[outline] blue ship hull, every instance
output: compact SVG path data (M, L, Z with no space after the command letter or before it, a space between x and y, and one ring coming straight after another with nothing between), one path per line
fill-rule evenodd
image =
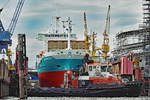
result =
M72 58L64 59L55 59L54 57L50 56L42 58L40 66L38 68L38 74L42 73L43 72L47 72L62 71L68 71L66 70L73 71L79 71L80 68L83 67L83 59L70 59Z
M71 75L74 73L78 73L78 71L79 71L81 67L83 67L84 60L84 56L82 55L70 55L64 54L66 55L57 55L47 56L42 58L38 68L38 74L41 88L42 87L61 87L64 83L64 74L67 73L68 80L71 80Z

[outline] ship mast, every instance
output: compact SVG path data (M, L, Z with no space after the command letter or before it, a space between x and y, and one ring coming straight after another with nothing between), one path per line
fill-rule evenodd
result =
M65 25L65 21L62 21L63 27L62 26L63 32L64 34L65 32L64 33Z
M66 49L70 50L71 49L70 42L70 37L72 30L72 26L71 22L73 22L69 19L71 18L69 16L67 21L68 23L67 34L68 32L68 48Z
M56 17L56 33L59 33L59 21L61 17Z

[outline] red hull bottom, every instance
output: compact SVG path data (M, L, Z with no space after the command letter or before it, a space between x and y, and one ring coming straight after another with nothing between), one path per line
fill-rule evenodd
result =
M58 88L63 86L64 84L64 74L67 73L68 77L68 82L70 82L71 78L71 76L74 71L59 71L55 72L44 72L39 74L40 87L57 87Z

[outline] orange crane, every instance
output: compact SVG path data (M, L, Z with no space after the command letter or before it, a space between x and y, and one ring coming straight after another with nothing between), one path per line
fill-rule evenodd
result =
M109 5L107 14L106 23L105 29L103 34L104 38L101 50L103 52L104 56L103 56L105 60L106 62L107 60L108 55L107 55L110 50L109 43L109 39L108 35L110 30L110 5Z

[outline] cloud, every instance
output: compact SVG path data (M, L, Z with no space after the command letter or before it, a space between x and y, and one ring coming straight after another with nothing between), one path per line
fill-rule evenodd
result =
M50 27L51 23L55 24L53 20L55 16L60 16L65 20L66 17L70 17L73 21L73 32L77 34L79 38L79 39L83 39L84 26L83 17L84 10L87 14L88 31L91 32L91 30L97 32L98 34L97 38L99 47L101 46L103 39L102 33L103 33L105 25L107 9L109 4L111 5L111 21L110 44L111 50L114 46L113 41L115 34L121 31L134 29L138 27L139 23L141 23L142 15L142 0L26 0L20 16L17 25L12 39L13 39L14 44L14 48L17 43L17 34L20 33L25 33L27 36L27 52L29 59L29 66L34 66L35 64L35 55L39 53L42 48L43 50L43 43L40 42L35 39L37 34L42 32L46 33ZM16 6L18 0L10 0L10 2L5 6L4 11L0 16L6 29L8 28L10 22ZM1 4L0 5L1 8L6 1L4 0L0 0Z

